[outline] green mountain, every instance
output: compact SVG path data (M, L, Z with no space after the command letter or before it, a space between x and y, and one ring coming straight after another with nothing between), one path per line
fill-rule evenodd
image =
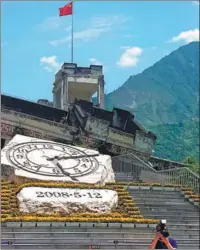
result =
M197 160L199 160L199 118L193 118L193 119L175 124L167 124L148 127L151 131L156 133L157 137L157 141L155 151L155 155L162 158L167 158L176 161L181 161L188 156L193 156Z
M109 111L114 106L129 110L133 113L138 121L148 129L156 133L158 137L155 154L158 156L175 160L181 161L189 155L194 155L197 159L199 149L197 140L199 132L199 124L197 118L199 115L199 42L193 42L181 47L159 61L141 73L130 77L121 87L106 96L106 107Z
M106 105L107 109L112 109L113 106L117 106L129 110L135 114L137 120L146 125L156 125L168 123L175 123L181 121L190 119L192 117L196 116L197 112L199 92L198 86L199 72L199 42L194 42L181 47L156 63L151 67L145 70L141 73L130 77L121 87L106 96Z

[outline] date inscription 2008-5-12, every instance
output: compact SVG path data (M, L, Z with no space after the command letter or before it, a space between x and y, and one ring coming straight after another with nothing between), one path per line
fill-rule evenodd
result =
M78 198L86 197L91 198L103 198L101 194L99 193L93 192L95 193L88 192L83 194L82 192L82 194L78 192L69 193L65 192L36 192L37 197L39 198L43 198L45 197L49 198L53 197L57 198L61 197L63 198L67 198L71 197Z

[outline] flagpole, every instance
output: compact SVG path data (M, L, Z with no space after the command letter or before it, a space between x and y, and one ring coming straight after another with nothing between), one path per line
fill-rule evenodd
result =
M74 8L74 1L72 1L72 19L71 34L71 63L73 63L73 22Z

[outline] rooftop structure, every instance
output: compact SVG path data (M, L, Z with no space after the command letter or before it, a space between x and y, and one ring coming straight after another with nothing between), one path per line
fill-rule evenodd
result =
M68 110L69 104L73 103L76 98L81 99L87 101L91 101L94 94L97 93L98 104L100 108L104 108L104 76L102 70L102 66L96 65L90 65L90 67L79 67L74 63L64 63L61 68L55 76L55 80L53 90L53 107Z

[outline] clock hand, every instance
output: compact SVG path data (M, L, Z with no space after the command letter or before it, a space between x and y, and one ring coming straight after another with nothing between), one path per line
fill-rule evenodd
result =
M94 154L90 155L86 155L72 156L63 156L59 157L59 156L50 157L46 157L47 160L49 161L56 160L54 159L59 160L63 160L74 159L85 158L99 156L99 154Z
M64 170L63 171L62 165L58 162L57 161L56 165L61 171L63 174L69 177L74 181L78 181L76 178L71 176L70 173Z
M74 181L78 181L76 178L71 176L70 173L64 170L63 171L62 165L57 161L59 160L55 159L55 157L52 159L47 156L43 156L48 160L51 160L54 165L59 168L59 169L62 173L70 178Z

